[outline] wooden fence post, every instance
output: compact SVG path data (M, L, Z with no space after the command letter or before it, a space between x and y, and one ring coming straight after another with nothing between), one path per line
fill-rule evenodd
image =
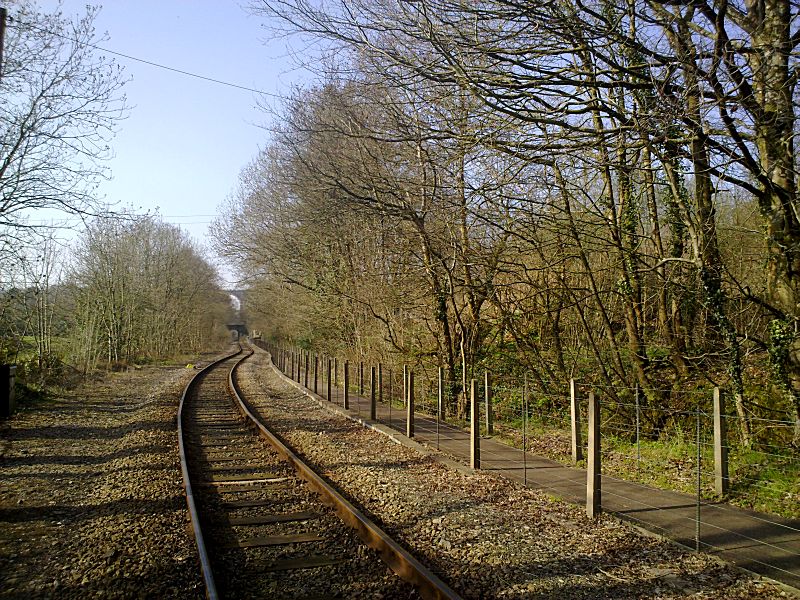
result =
M477 383L475 379L470 379L470 397L471 403L470 412L471 410L470 419L471 424L470 433L471 438L470 451L470 466L474 469L480 469L480 431L479 408L477 389Z
M444 411L444 395L443 368L439 366L438 371L438 406L437 408L438 412L438 416L440 420L444 420L445 416Z
M305 362L304 367L305 365L304 378L304 386L307 390L309 386L310 360L310 352L306 350L305 355Z
M348 361L345 361L343 366L344 370L344 379L343 384L344 388L343 401L343 406L345 410L349 410L349 365Z
M600 431L600 409L599 398L595 396L594 392L590 390L588 402L588 442L587 473L587 487L586 506L587 514L591 519L599 516L601 509L601 454Z
M581 436L580 411L579 400L577 394L576 385L574 379L570 379L570 403L571 429L572 459L574 464L583 459L583 450Z
M487 435L489 436L493 435L493 417L491 400L490 373L486 370L484 380L484 385L485 407L486 413L485 418Z
M719 388L715 387L713 393L713 408L714 442L715 482L715 490L717 495L723 496L727 493L729 483L728 460L727 430L724 412L724 403L721 397Z
M412 438L414 437L414 375L412 370L407 370L407 422L406 433L407 437Z
M373 366L370 367L370 420L376 420L377 410L376 402L377 398L376 391L376 368Z
M363 361L359 361L359 396L363 397L364 393L364 366Z
M378 402L383 403L383 380L382 367L382 363L378 363Z
M327 400L331 402L332 390L332 381L331 376L332 366L332 362L329 357L327 360Z
M408 394L408 367L404 363L403 368L403 384L402 382L403 390L403 402L405 406L407 400Z
M314 359L313 376L313 383L314 387L313 390L315 394L318 394L318 378L319 360L319 356L315 353Z

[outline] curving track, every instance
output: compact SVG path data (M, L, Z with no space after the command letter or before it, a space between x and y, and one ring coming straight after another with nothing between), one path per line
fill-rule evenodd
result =
M421 596L429 598L457 598L455 594L317 476L260 423L256 422L237 390L234 368L251 354L240 349L236 353L213 363L197 374L184 393L178 415L179 443L188 503L209 598L301 598L358 597L407 598L419 595L410 585L388 571L385 564L356 537L356 533L378 552L392 569L417 587ZM273 447L268 447L257 434L267 439Z

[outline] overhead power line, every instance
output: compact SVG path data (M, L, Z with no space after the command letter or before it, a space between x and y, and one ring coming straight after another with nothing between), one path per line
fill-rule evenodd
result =
M172 72L217 84L272 97L280 97L278 94L215 78L170 66L124 53L108 49L88 42L84 42L56 31L53 31L43 28L31 23L26 23L25 26L53 35L80 45L123 58ZM16 26L16 22L12 20L8 25L9 28Z

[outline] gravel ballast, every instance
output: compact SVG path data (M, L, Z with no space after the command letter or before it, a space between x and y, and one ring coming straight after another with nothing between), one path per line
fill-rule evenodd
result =
M109 374L100 382L89 383L56 399L37 402L0 425L0 598L202 598L204 593L197 563L195 543L187 524L187 512L177 447L176 412L182 391L195 371L190 369L146 367L136 371Z
M589 520L581 509L492 474L455 470L326 409L289 384L271 368L266 354L259 351L240 368L240 386L268 425L342 491L466 598L772 598L787 597L787 592L719 562L707 555L685 551L674 544L645 536L607 514L596 521Z

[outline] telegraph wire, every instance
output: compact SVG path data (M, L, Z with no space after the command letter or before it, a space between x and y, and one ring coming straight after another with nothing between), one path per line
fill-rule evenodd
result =
M84 42L61 33L43 28L31 23L25 23L24 25L33 29L56 36L80 45L123 58L165 70L217 84L255 93L271 97L280 98L282 97L278 94L207 76L166 65L120 52L108 49L92 43ZM8 28L16 27L16 21L9 19Z

